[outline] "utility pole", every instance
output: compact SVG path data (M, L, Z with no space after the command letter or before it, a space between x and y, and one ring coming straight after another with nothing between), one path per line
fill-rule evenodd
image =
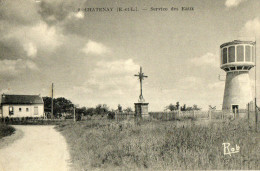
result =
M52 93L51 97L52 95L51 100L51 119L55 118L54 117L53 112L53 93L54 83L52 83Z

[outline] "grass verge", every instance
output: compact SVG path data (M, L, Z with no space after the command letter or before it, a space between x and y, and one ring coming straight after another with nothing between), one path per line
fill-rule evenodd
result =
M167 169L181 170L220 169L224 170L229 169L260 169L260 146L259 142L260 133L256 133L253 128L249 128L245 121L224 122L220 121L211 123L205 126L204 124L200 125L197 121L145 121L137 123L133 121L125 121L118 123L105 119L103 120L95 120L72 123L62 123L56 127L65 137L69 145L72 165L74 170L104 169L109 170L122 169L126 170L135 169L163 170ZM223 143L229 142L233 148L237 144L240 148L239 152L230 156L223 154Z

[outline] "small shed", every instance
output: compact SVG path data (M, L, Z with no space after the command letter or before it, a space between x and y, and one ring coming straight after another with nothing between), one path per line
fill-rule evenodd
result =
M43 117L44 115L44 103L42 97L39 95L14 95L2 94L1 101L2 118L3 117Z

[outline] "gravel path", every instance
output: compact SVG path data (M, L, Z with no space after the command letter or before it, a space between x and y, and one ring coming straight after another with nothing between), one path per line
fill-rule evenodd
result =
M0 171L60 171L64 171L69 170L69 154L66 142L63 136L58 132L54 128L54 126L14 126L17 130L21 130L25 136L4 148L0 149Z

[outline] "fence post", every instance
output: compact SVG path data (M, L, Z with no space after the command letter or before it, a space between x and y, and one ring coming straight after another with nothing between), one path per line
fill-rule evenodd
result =
M250 121L250 106L248 102L247 109L248 107L247 113L248 111L248 124Z
M256 102L257 102L255 97L255 113L256 127L256 132L258 132L258 111L256 110L258 110Z

